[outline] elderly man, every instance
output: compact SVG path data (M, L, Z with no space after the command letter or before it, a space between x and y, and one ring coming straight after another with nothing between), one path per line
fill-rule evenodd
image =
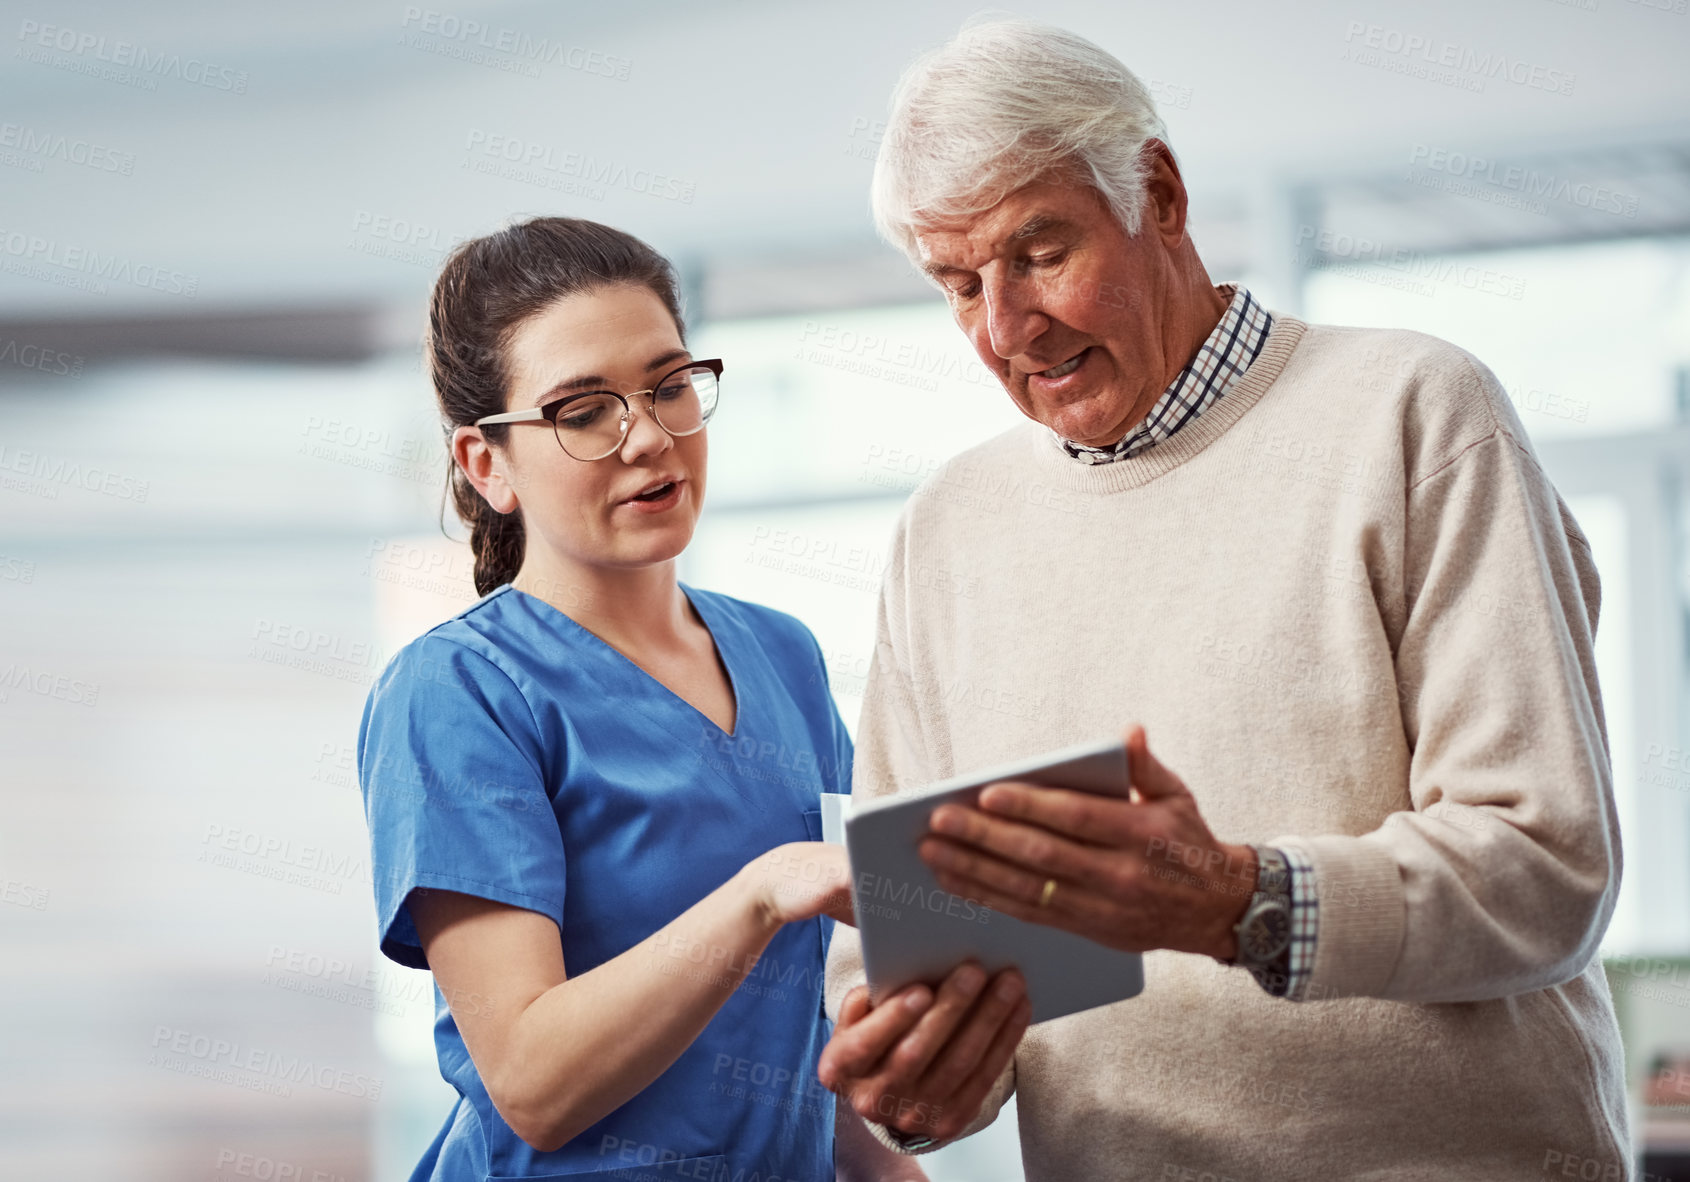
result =
M914 65L899 86L873 178L878 225L942 287L958 324L1029 421L953 459L910 497L892 546L856 757L855 794L867 798L1130 727L1131 800L1010 784L936 813L921 852L948 890L1119 949L1145 952L1141 996L1029 1028L1020 976L970 966L870 1006L854 931L836 934L826 994L837 1028L820 1072L888 1145L918 1153L985 1127L1014 1090L1029 1182L1113 1179L1525 1179L1575 1159L1614 1180L1631 1176L1620 1040L1597 950L1617 893L1621 856L1592 642L1600 593L1588 543L1545 475L1492 372L1454 345L1413 332L1319 326L1265 310L1243 287L1213 285L1187 232L1187 192L1144 85L1112 57L1080 37L1023 21L976 24Z

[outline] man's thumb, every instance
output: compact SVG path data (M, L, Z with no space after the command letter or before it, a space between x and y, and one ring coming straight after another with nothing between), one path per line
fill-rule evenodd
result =
M1146 731L1142 725L1133 724L1126 731L1130 784L1144 799L1157 799L1187 794L1186 785L1154 756L1149 749Z

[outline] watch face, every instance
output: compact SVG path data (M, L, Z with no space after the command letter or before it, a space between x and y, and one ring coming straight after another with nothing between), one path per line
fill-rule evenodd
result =
M1284 952L1290 943L1291 923L1288 909L1281 903L1275 901L1256 904L1241 926L1239 934L1239 959L1247 964L1264 965L1270 964Z

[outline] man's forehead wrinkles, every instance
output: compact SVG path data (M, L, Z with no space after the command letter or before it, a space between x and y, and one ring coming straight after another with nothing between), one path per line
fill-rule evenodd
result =
M989 253L970 241L970 236L961 231L945 230L926 233L918 238L921 248L922 268L931 274L950 271L972 269L977 259L982 256L989 257Z
M1043 232L1061 219L1050 215L998 209L978 216L966 225L948 223L918 231L916 236L923 268L930 274L958 270L974 270L981 264L999 256L1022 240Z

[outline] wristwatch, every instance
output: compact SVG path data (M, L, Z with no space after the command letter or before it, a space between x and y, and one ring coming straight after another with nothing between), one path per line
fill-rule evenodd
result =
M1258 861L1256 889L1244 914L1233 930L1237 938L1237 950L1233 959L1222 963L1245 967L1264 989L1276 996L1284 996L1289 978L1289 953L1291 942L1290 868L1285 856L1278 849L1252 846Z
M912 1153L922 1151L938 1144L936 1139L925 1134L908 1134L889 1125L882 1126L889 1137L894 1141L904 1150Z

